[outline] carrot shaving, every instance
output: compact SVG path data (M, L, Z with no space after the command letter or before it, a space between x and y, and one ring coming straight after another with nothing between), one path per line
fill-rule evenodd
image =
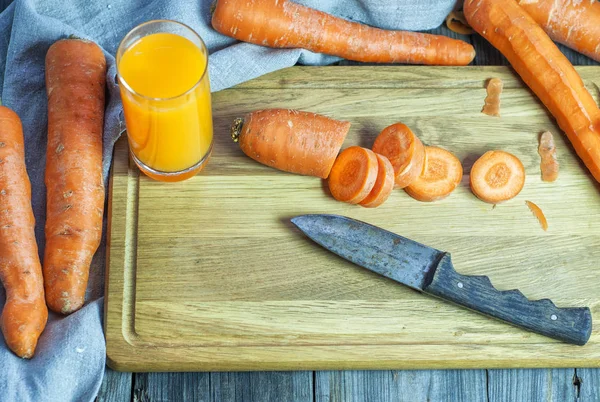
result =
M559 171L559 164L557 158L555 143L552 134L546 130L540 137L538 152L541 157L540 167L542 175L542 180L546 182L552 182L557 179Z
M463 12L461 11L453 11L446 17L446 24L449 29L454 32L459 34L468 35L472 34L474 31L467 22Z
M537 219L539 222L541 226L544 231L547 231L548 227L547 219L546 218L542 210L534 203L530 201L525 201L528 207Z
M486 89L487 93L484 106L482 110L482 113L492 116L500 117L500 96L502 92L503 88L503 83L501 79L497 78L491 78L487 83Z

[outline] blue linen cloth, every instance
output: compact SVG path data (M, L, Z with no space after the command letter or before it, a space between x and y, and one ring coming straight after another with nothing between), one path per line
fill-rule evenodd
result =
M105 180L108 176L114 144L125 127L118 90L114 55L120 41L128 31L140 23L155 19L173 19L187 24L200 34L209 48L209 70L212 91L217 91L272 71L297 64L328 64L340 59L297 49L276 50L239 42L219 34L210 27L210 0L157 0L153 1L131 0L17 0L0 14L0 84L2 104L11 108L21 117L24 129L27 168L32 187L32 202L36 220L36 234L41 257L44 249L45 196L44 175L47 134L47 103L45 86L44 63L46 52L54 41L72 35L93 40L103 48L107 59L107 107L105 116L103 165ZM91 401L95 399L102 381L105 367L105 344L102 326L106 228L105 222L104 239L94 258L91 269L86 305L79 311L67 317L50 314L48 324L40 339L35 357L30 360L21 360L9 351L0 334L0 402ZM455 5L456 0L299 0L298 2L344 18L388 29L422 30L436 28ZM4 304L5 290L0 286L0 310Z

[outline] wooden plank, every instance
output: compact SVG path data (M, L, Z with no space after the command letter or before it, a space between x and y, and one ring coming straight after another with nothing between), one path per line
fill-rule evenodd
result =
M487 400L486 379L486 370L430 370L428 371L324 371L315 373L315 402L401 402L424 401L483 402Z
M160 402L183 401L206 402L211 401L210 396L210 377L209 373L136 373L135 377L133 393L133 402Z
M243 401L248 402L308 402L313 401L313 373L309 371L302 372L248 372L244 373L236 372L216 372L210 374L210 392L212 401L227 402Z
M130 402L132 398L132 382L133 374L131 373L114 371L108 367L106 367L102 384L95 402Z
M573 384L573 380L575 372L574 369L538 369L532 370L519 369L515 370L488 370L488 384L489 402L524 401L532 402L553 401L576 401L577 394L576 388Z
M591 369L579 368L575 370L575 375L573 379L574 384L578 398L576 402L597 402L600 398L600 369Z
M540 179L537 143L540 130L559 130L538 100L505 67L451 69L403 66L399 67L360 67L291 68L214 95L215 152L205 172L183 183L165 184L149 180L127 165L127 147L117 146L111 197L111 244L106 316L108 361L119 369L192 371L272 369L401 368L568 367L600 364L600 326L584 350L527 332L415 292L355 266L314 245L289 225L289 217L305 213L336 213L356 218L453 253L453 261L459 273L488 275L499 290L518 288L530 299L550 298L559 306L588 306L600 308L595 266L600 258L600 205L598 191L561 134L556 136L561 162L561 178L550 187ZM255 109L280 106L313 111L353 122L345 144L369 145L382 128L402 118L425 143L450 148L464 164L463 182L449 198L437 203L418 203L399 190L382 207L367 209L337 202L328 195L321 180L279 172L248 159L227 136L232 119ZM475 199L468 188L468 174L473 161L488 149L502 149L518 156L526 166L527 184L517 199L494 208ZM506 77L508 87L503 95L502 118L496 119L481 114L485 81L491 74ZM550 222L550 231L543 232L523 202L528 198L542 207ZM595 82L597 67L579 67L588 85ZM427 84L403 89L397 83L417 81ZM325 84L317 89L310 77ZM554 272L550 278L539 273Z

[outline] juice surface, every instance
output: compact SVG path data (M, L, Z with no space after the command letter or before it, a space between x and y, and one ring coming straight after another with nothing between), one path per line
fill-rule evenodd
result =
M209 152L213 134L210 89L208 74L206 70L207 59L199 47L184 37L170 33L155 33L143 37L127 49L120 58L118 68L120 76L135 93L129 91L121 84L121 92L130 146L133 153L147 167L164 172L176 172L190 168L196 164ZM202 77L202 82L195 86Z

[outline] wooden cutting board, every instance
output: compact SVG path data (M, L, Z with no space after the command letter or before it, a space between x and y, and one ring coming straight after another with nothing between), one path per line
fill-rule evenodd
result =
M600 367L600 186L593 181L543 106L508 67L469 67L465 68L356 66L348 67L293 67L214 94L215 147L209 164L203 173L183 183L167 184L146 179L129 161L125 140L117 144L111 182L108 273L106 293L105 326L109 366L120 371L158 371L438 368L554 367ZM424 142L452 150L463 163L465 175L459 188L446 200L433 203L416 202L399 189L378 209L367 209L333 201L323 180L275 171L246 157L229 137L231 120L250 111L270 107L296 108L351 121L353 126L343 147L357 144L369 147L382 128L399 120L409 125ZM450 253L459 273L488 275L499 290L518 288L531 299L550 298L559 306L589 306L596 321L590 341L585 347L572 346L533 334L413 291L345 261L313 244L289 223L291 216L309 213L335 213L362 220ZM474 159L490 149L502 149L519 156L528 171L525 188L517 198L495 207L477 200L469 191L468 175ZM546 129L554 132L561 166L560 177L555 183L541 183L537 150L539 134ZM480 114L485 95L484 82L492 76L505 80L500 119ZM596 100L599 94L600 67L582 67L577 69ZM548 217L549 229L544 232L525 204L525 199L537 203Z

